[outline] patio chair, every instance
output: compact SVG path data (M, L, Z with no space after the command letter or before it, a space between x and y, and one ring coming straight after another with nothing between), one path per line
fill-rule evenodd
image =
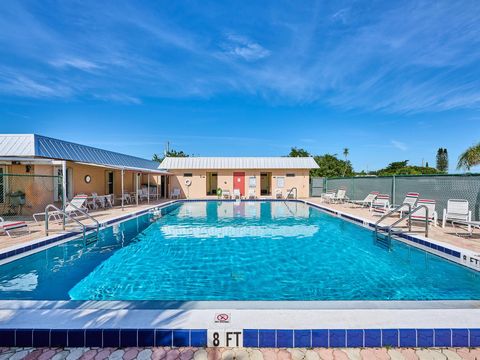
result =
M88 212L88 207L87 209L86 204L88 196L83 194L81 195L77 195L66 205L65 209L65 213L71 216L77 216L82 215L82 211L84 212ZM49 217L49 220L53 219L58 221L62 220L63 216L62 212L56 211L52 211L48 213ZM44 212L40 213L36 213L32 215L36 223L38 223L37 217L43 216L45 221L46 213Z
M347 200L347 202L352 204L353 205L359 205L359 207L367 207L365 206L371 207L371 206L373 202L376 198L379 193L380 192L371 192L362 200Z
M180 195L180 189L178 188L173 188L173 190L171 194L171 198L174 199L174 198L179 199Z
M412 210L415 208L417 201L419 197L419 193L415 192L410 192L408 193L407 193L402 203L403 206L401 207L397 210L399 213L400 217L402 217L404 213L408 212L409 208L408 205L410 205L410 209ZM392 205L392 209L393 208L397 207L397 205Z
M419 199L417 203L417 208L421 206L425 206L428 210L428 217L427 219L426 209L422 207L422 208L412 213L411 218L412 222L416 221L419 222L419 221L423 222L427 221L435 226L436 226L437 222L437 213L435 209L436 205L436 201L431 199Z
M332 198L334 198L337 192L337 190L327 190L326 192L321 195L321 200L324 202L330 202Z
M277 188L276 190L275 188L275 198L278 199L282 199L283 197L283 193L282 189Z
M329 202L334 203L342 203L346 200L347 200L346 192L346 188L340 188L334 196L326 200Z
M148 196L147 189L143 188L141 189L139 189L139 201L141 201L148 200Z
M233 199L241 199L241 193L239 189L234 189L233 192Z
M0 230L6 234L8 235L6 236L12 237L12 230L16 230L26 228L26 229L29 235L30 234L30 230L27 223L24 221L5 221L1 216L0 219Z
M371 208L370 206L370 211L373 211L373 215L380 216L381 216L387 212L391 209L390 204L390 196L387 194L378 194L376 198L372 203Z
M222 198L225 199L231 199L231 194L229 190L222 190Z
M462 226L466 226L467 228L467 235L469 236L473 236L474 229L476 229L480 230L480 221L476 221L468 220L470 221L452 219L452 225L454 229L457 227L461 228ZM457 236L464 236L458 232L458 230L455 231Z
M449 199L447 203L447 208L443 209L442 228L445 228L446 222L449 221L460 220L468 222L472 221L471 220L471 212L469 209L469 201L462 199Z
M248 196L247 194L248 199L256 199L256 193L254 188L249 188L248 191Z
M87 198L86 205L88 207L93 210L97 209L100 204L101 206L101 201L99 200L98 195L96 192L92 192L91 197L92 198Z

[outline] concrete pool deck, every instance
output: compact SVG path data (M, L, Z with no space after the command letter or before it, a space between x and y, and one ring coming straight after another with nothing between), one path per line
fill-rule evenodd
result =
M9 237L5 234L0 235L0 253L7 251L20 245L30 243L45 237L45 222L41 221L37 223L32 219L31 221L27 221L31 234L24 234L17 236ZM167 199L161 199L157 200L151 200L150 203L144 202L137 205L125 205L124 210L119 206L115 206L112 208L102 209L90 211L89 214L95 217L100 222L104 222L123 216L136 213L136 212L163 204L173 200ZM63 232L62 228L60 223L50 222L50 235L58 234ZM71 231L79 226L75 223L69 222L66 228L66 232ZM78 218L87 225L95 225L90 219L86 218L82 219Z
M452 245L460 248L478 253L480 253L480 233L470 237L462 236L458 236L456 232L458 231L460 235L467 235L466 231L461 229L455 228L448 222L445 228L438 226L430 226L429 231L429 238ZM322 202L320 198L314 197L305 200L307 201L325 208L343 212L350 215L367 220L375 222L379 220L380 216L373 215L368 208L363 208L346 203L344 204L333 204ZM424 226L420 226L418 222L413 224L411 234L422 235L424 234ZM382 224L388 225L399 219L398 216L391 216L384 220ZM405 226L406 226L406 222L399 224Z

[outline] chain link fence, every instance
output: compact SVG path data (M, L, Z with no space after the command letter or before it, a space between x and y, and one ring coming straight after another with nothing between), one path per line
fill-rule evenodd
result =
M322 196L320 195L324 192L325 182L326 178L322 177L319 177L315 178L310 178L310 195L311 197Z
M59 176L39 175L21 174L0 174L0 216L5 220L32 220L32 214L37 213L44 212L47 205L52 203L62 207L62 178Z
M436 208L439 218L442 218L443 209L446 208L448 199L465 199L469 201L469 206L472 212L472 217L476 220L480 220L480 174L473 175L429 175L407 176L371 177L337 178L326 179L322 178L313 178L310 180L312 185L319 179L325 183L324 191L337 189L343 187L347 189L347 196L351 199L363 199L369 193L373 191L377 191L385 194L389 194L394 204L401 204L407 192L420 192L420 198L433 199L437 202ZM320 196L317 191L312 191L313 187L311 187L311 196Z

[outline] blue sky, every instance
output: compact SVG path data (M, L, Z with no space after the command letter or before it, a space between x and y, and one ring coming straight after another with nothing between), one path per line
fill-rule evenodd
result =
M274 156L287 154L292 146L302 147L315 154L340 153L345 146L350 149L350 158L356 170L380 168L392 161L409 159L412 164L421 164L422 160L434 165L437 147L448 147L452 171L460 151L480 140L480 1L257 1L248 3L243 1L23 1L5 0L0 3L0 132L38 133L149 158L153 152L161 153L167 140L174 147L199 156Z

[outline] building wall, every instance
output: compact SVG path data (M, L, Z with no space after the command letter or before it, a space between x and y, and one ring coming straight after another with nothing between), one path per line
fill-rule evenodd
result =
M206 172L213 172L218 174L217 180L219 189L233 191L233 172L245 172L245 194L248 194L249 182L249 176L256 176L256 184L255 193L259 198L261 189L260 178L260 174L266 172L272 174L272 182L271 186L272 195L274 195L274 191L277 187L277 177L285 177L285 185L283 189L284 195L288 189L295 187L298 189L298 198L307 198L309 195L309 169L283 169L265 169L259 170L255 169L235 170L219 170L209 169L205 170L168 170L173 174L170 178L169 195L175 188L179 188L181 192L181 196L187 198L207 198L206 192L207 180ZM187 178L191 180L191 186L186 186L185 181ZM184 173L191 173L193 177L184 177ZM286 177L286 174L295 174L295 177Z

